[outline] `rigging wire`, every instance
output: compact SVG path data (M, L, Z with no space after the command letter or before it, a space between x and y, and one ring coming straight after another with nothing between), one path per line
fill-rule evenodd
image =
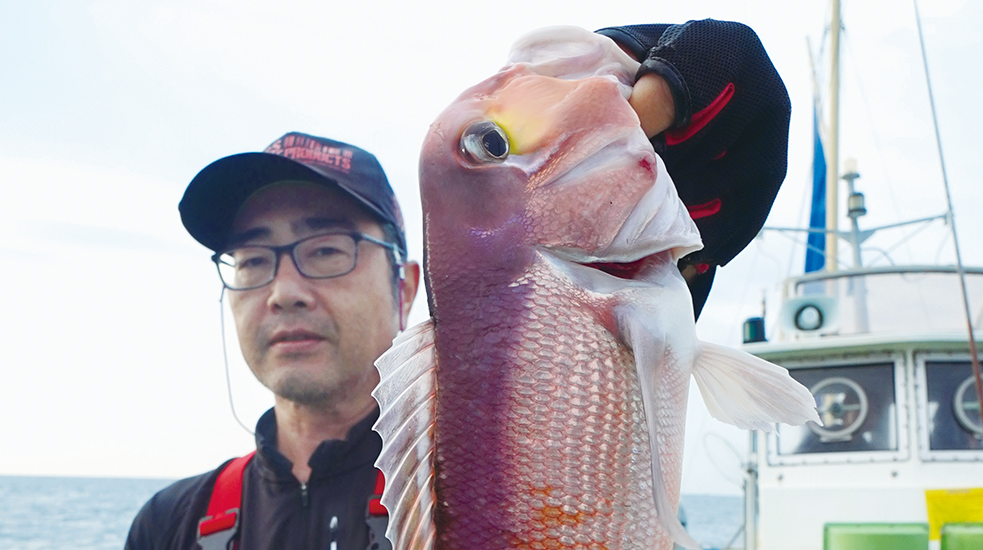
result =
M950 188L947 176L934 99L917 1L913 0L915 15L931 109L940 164L948 208L948 220L950 226L957 263L957 267L964 304L968 332L971 361L976 384L978 403L983 404L983 380L972 321L972 314L967 291L965 277L965 271L962 261L954 218L954 213ZM980 418L983 423L983 407L980 407Z
M782 269L782 263L776 256L766 252L767 248L764 244L764 232L759 232L758 237L755 239L756 243L755 266L757 263L757 258L762 257L771 261L774 265L775 272L781 273ZM761 287L762 295L762 307L761 318L767 321L766 310L767 299L769 292L775 290L775 284ZM744 309L744 299L747 291L750 285L750 280L748 280L742 293L741 304L741 309ZM766 333L774 333L775 327L773 323ZM782 293L782 285L778 283L778 292ZM742 326L735 320L735 326Z
M904 235L902 239L886 250L886 252L882 251L885 255L891 265L895 265L888 255L905 244L920 233L926 230L930 226L930 222L921 225L910 233ZM909 251L909 259L910 257L910 248L906 247ZM899 226L900 228L905 226ZM913 261L909 262L913 264Z
M897 265L891 257L888 251L878 247L871 246L864 249L881 255L887 263L888 265L893 267ZM876 263L877 259L876 258L866 265L869 267L872 266Z
M738 302L738 308L734 312L730 326L731 337L736 330L737 337L741 338L740 334L742 329L741 316L741 312L744 310L746 294L753 278L754 277L745 277L744 282ZM760 250L760 248L756 248L755 253L751 257L751 263L748 269L748 273L753 273L757 266Z
M737 459L737 469L742 470L746 467L743 458L744 454L739 451L732 442L723 437L720 433L709 431L704 434L702 442L706 456L711 465L724 480L737 487L742 487L743 481L740 476L736 478L723 466L717 460L721 453L712 451L710 444L711 439L715 439L732 453Z
M806 184L802 186L802 196L800 200L800 208L798 216L796 218L798 225L808 227L808 222L805 216L807 209L807 204L811 206L812 169L810 167L806 179ZM789 248L789 257L785 277L786 279L792 276L792 272L798 247L793 246ZM809 246L808 244L804 255L807 256ZM818 252L822 254L823 250Z
M939 264L941 263L941 257L947 244L950 237L951 233L945 232L942 238L939 243L935 256L934 263ZM948 218L945 223L948 224Z
M802 246L808 250L813 250L822 254L823 251L816 247L808 244L808 242L798 239L792 234L807 233L814 231L828 233L832 233L832 231L820 229L814 230L804 230L800 228L780 227L766 227L763 229L775 231L784 236L796 244ZM844 260L837 260L837 266L846 269L850 269L853 267Z
M730 549L734 548L733 544L737 539L743 532L745 528L743 524L737 529L737 531L729 541L722 549Z
M889 171L890 164L885 160L883 148L881 144L880 137L873 119L871 106L866 93L861 71L852 45L852 36L845 27L843 30L845 46L850 57L860 97L863 103L875 149L880 160L885 184L888 190L888 194L898 220L903 219ZM905 247L910 263L914 263L911 248ZM907 230L902 228L902 234L907 237Z
M717 432L709 431L704 434L702 441L704 450L707 458L711 465L724 480L738 487L742 487L746 483L746 479L736 479L727 473L725 468L714 459L721 454L712 452L709 443L712 437L716 439L733 453L737 458L737 468L742 471L747 467L742 455L732 443ZM733 544L744 531L743 521L726 545L720 547L721 550L733 548Z
M824 56L826 41L831 32L832 21L832 8L831 3L827 3L826 12L824 18L823 32L819 42L819 50L818 55L820 62L820 67L825 66L821 64L826 60Z

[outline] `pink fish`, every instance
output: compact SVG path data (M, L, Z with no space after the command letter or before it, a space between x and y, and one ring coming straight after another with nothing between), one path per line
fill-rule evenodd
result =
M607 38L579 29L551 27L524 37L513 48L506 68L465 92L433 122L422 149L420 176L425 226L425 263L431 320L404 333L377 363L382 380L375 394L382 409L376 428L383 435L384 449L377 463L388 479L383 502L390 512L389 536L395 548L471 550L578 548L606 549L699 547L677 520L687 395L691 375L695 377L710 411L719 419L747 428L770 429L772 422L800 423L818 419L812 395L781 368L741 352L697 341L689 292L675 265L678 258L701 247L699 234L627 101L637 64Z

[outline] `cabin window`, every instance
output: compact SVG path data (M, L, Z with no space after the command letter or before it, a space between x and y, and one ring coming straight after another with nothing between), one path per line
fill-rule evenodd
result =
M777 443L778 454L786 456L820 453L836 453L882 451L895 451L899 449L896 399L895 392L895 366L893 362L884 363L814 368L790 369L790 375L809 389L815 396L823 427L811 422L804 426L779 425Z
M926 382L927 420L929 449L933 451L982 450L981 432L980 405L976 390L975 381L969 361L925 361Z

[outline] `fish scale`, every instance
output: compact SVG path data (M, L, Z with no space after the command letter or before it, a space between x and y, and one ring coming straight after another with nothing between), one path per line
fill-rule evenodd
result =
M546 262L538 261L502 297L486 295L480 304L514 304L521 322L506 331L469 322L457 322L453 313L437 327L437 396L436 457L438 505L439 548L649 548L657 525L651 500L650 452L640 391L631 353L600 325L593 309L612 305L590 297L560 278ZM499 386L482 388L497 393L476 397L469 389L475 377L475 364L487 364L491 355L503 370ZM493 440L495 446L459 444L475 438ZM488 341L476 334L493 334L494 347L466 343ZM444 280L474 280L457 271ZM472 305L463 297L458 312L466 313ZM433 290L452 297L453 286ZM439 274L442 267L431 262L432 269Z

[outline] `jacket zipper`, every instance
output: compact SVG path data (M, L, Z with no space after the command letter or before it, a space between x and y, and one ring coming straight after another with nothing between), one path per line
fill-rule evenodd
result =
M309 505L309 496L307 484L301 481L300 486L302 505L303 508L307 508Z
M337 542L338 538L338 520L337 516L332 516L329 524L330 534L330 543L329 550L338 550L338 546Z

